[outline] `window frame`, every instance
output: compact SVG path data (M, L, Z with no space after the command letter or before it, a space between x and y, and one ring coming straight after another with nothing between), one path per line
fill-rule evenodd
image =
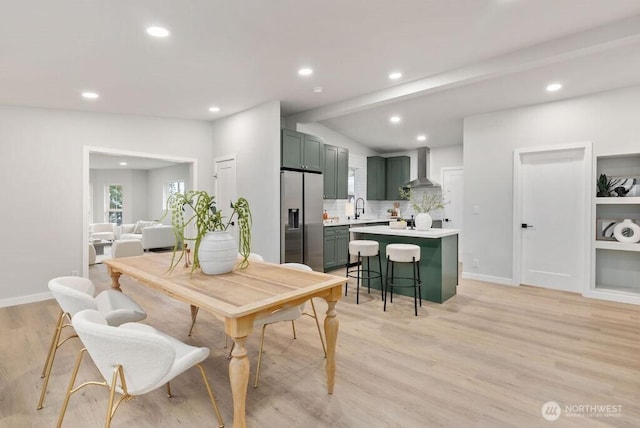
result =
M111 219L112 213L115 214L115 223L119 225L123 223L124 203L124 187L122 184L110 183L105 185L104 193L105 205L104 218L106 223L112 223ZM119 186L120 192L120 208L112 208L111 205L112 200L111 197L111 189Z

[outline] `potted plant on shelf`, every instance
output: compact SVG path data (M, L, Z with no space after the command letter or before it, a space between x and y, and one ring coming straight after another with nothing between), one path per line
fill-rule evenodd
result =
M421 192L419 197L411 188L400 188L399 191L401 198L408 200L413 210L417 213L414 220L416 229L422 231L430 229L432 224L432 219L429 213L430 211L443 208L447 203L440 192L435 193L431 192Z
M193 258L192 271L200 267L205 274L218 274L230 272L236 263L238 252L243 256L239 268L246 268L250 252L252 217L248 201L241 197L234 203L230 202L231 214L227 217L223 216L222 212L216 208L215 198L205 191L197 190L191 190L184 193L175 193L169 196L165 216L171 211L172 224L176 235L176 244L170 267L172 271L184 256L184 250L176 260L176 254L179 242L193 241ZM238 220L240 246L231 234L226 231L231 224L235 216ZM193 236L188 235L193 232Z
M597 182L597 197L607 197L611 196L611 192L614 190L615 186L622 181L618 179L607 178L606 174L601 174Z

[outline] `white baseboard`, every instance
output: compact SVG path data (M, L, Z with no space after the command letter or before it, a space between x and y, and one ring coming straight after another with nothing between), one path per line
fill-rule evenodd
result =
M462 272L460 276L464 279L468 279L499 284L502 285L516 286L511 278L507 278L487 275L480 274L469 272Z
M22 296L0 300L0 307L6 307L37 302L46 300L53 299L53 296L51 292L47 292L43 293L35 294L30 295Z
M610 290L590 290L583 293L584 297L592 298L616 302L632 304L636 305L640 305L640 296L636 294L622 291Z

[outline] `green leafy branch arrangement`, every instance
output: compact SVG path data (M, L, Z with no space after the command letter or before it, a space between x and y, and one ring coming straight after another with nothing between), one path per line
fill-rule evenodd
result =
M408 200L411 206L416 213L428 213L433 210L443 208L449 202L445 201L441 193L422 192L420 198L416 196L416 195L411 188L399 188L399 193L402 199Z
M238 220L240 242L239 251L243 258L240 264L240 268L246 268L249 264L248 259L251 249L251 235L252 217L248 201L241 197L235 203L231 202L229 207L233 210L229 217L224 217L221 211L216 208L215 197L202 190L191 190L184 193L173 193L167 200L167 210L163 216L163 219L170 211L173 229L176 236L176 242L169 270L174 269L184 256L184 252L176 259L176 253L178 249L178 243L188 240L194 240L192 272L200 266L198 251L201 241L208 231L226 231L235 216ZM193 222L196 232L194 237L186 237L186 231Z

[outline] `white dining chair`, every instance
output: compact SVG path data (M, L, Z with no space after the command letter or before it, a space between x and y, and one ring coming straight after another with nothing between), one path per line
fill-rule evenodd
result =
M129 240L117 240L113 242L111 250L113 258L128 257L139 256L144 254L143 246L141 240L135 239Z
M57 427L61 427L71 395L88 385L97 385L106 387L109 391L109 396L105 426L109 427L117 409L122 402L154 390L166 384L168 396L171 397L170 381L180 374L195 366L199 368L220 427L225 427L205 372L200 363L209 356L209 348L190 346L148 325L137 323L127 323L118 327L110 326L100 312L93 310L84 310L74 316L71 323L85 347L80 351L66 392ZM85 353L89 354L99 371L103 380L99 381L87 381L75 387L76 378ZM117 399L116 392L120 395Z
M314 319L316 323L317 329L319 335L325 358L327 357L325 342L320 328L319 321L313 301L313 299L309 299L312 311L311 313L306 311L306 306L307 302L294 306L281 308L269 314L257 317L254 321L253 325L255 329L261 328L261 336L258 360L254 383L254 388L258 387L263 351L264 342L266 327L273 324L281 322L291 322L293 334L293 338L296 339L295 321L306 315ZM283 263L282 266L286 266L291 268L308 271L312 271L312 268L306 265L297 263ZM234 343L229 353L230 358L235 344L235 343Z
M103 291L94 297L95 287L92 281L84 277L67 276L50 279L48 287L61 309L49 350L41 376L44 380L42 389L37 409L42 409L51 372L57 349L68 340L77 336L73 335L61 340L63 329L71 326L72 317L77 313L86 309L98 310L105 318L108 324L116 326L127 322L138 321L146 318L146 313L136 302L126 295L118 291L110 289Z

